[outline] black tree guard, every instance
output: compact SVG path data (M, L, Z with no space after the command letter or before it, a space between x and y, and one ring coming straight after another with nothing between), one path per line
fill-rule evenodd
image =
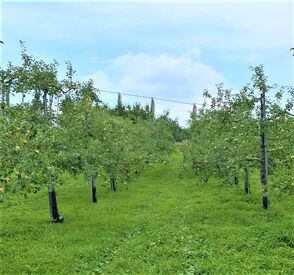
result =
M60 216L58 212L57 201L55 189L53 187L49 188L48 194L49 196L49 203L50 213L52 218L52 222L57 223L62 223L64 220L65 219L61 216Z
M110 180L111 190L112 192L116 192L116 183L114 178L111 178Z
M268 209L270 205L269 197L266 193L263 197L263 205L264 209Z
M90 182L91 196L91 200L93 203L97 203L97 199L96 186L96 178L93 176L90 177Z

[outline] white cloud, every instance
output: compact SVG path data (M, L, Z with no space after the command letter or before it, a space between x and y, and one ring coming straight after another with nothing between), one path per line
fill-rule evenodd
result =
M195 52L199 56L200 50L192 50L194 55L186 54L179 56L171 56L167 54L155 55L150 55L145 53L135 54L129 53L118 57L110 61L107 70L109 73L100 70L85 78L92 78L98 88L108 90L108 89L129 92L145 96L150 96L175 100L202 103L202 93L205 88L209 89L214 88L215 84L220 82L224 82L224 77L212 67L203 63L195 56ZM157 101L157 114L161 113L163 110L170 109L172 118L178 117L182 123L190 117L188 112L192 107L188 105L182 105ZM102 95L102 99L114 101L116 98ZM143 101L140 99L127 98L128 102ZM142 103L146 103L145 99Z
M147 95L161 97L165 96L169 98L187 100L193 101L200 100L203 89L210 88L217 83L224 81L224 77L212 67L184 54L180 56L171 56L166 54L156 55L150 55L145 53L135 54L129 53L118 57L110 61L108 69L109 73L100 70L87 77L92 78L97 86L106 89L117 89L127 91L139 92L143 95Z
M113 89L115 87L113 82L112 84L111 82L108 75L104 72L102 71L98 71L96 72L88 77L89 76L82 78L85 80L89 79L90 78L94 80L96 86L102 88L106 90Z

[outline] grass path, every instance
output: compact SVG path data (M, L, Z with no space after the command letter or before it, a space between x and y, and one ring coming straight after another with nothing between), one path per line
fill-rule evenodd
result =
M106 187L98 186L98 204L89 203L89 187L70 177L65 177L66 184L58 188L58 200L60 212L65 218L65 224L52 224L45 222L49 215L46 190L31 196L26 200L15 195L7 198L0 206L1 216L1 242L0 255L1 259L0 274L71 274L75 273L88 274L104 273L109 274L252 274L294 274L294 196L274 197L271 211L262 210L258 186L253 186L253 195L245 196L241 190L236 190L232 186L222 187L214 180L207 185L199 184L195 178L179 179L178 174L181 156L177 153L168 164L161 164L148 168L139 178L135 179L128 190L120 190L116 193L112 193Z

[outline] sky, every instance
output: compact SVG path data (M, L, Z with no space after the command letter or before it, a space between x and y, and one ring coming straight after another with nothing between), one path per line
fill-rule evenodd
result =
M207 89L214 93L216 84L223 82L227 88L240 89L250 81L251 71L248 67L263 64L270 82L285 85L294 85L293 58L289 49L294 46L294 1L226 1L200 1L186 2L164 1L159 2L153 1L114 1L110 2L96 1L2 1L0 8L1 29L0 38L6 43L1 46L1 67L6 67L8 60L18 65L20 61L19 39L25 41L29 52L35 57L50 62L54 59L59 60L61 73L65 71L64 61L70 60L75 68L77 80L93 79L96 87L103 90L111 90L201 104L203 90ZM172 118L176 118L184 125L193 106L155 100L156 115L168 109ZM106 103L112 106L116 103L117 95L101 93L100 98ZM137 103L148 104L150 100L123 96L123 103Z

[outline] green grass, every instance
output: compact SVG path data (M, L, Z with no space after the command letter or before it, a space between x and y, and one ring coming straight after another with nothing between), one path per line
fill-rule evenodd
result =
M65 184L58 188L59 211L65 218L65 224L49 224L48 198L46 190L29 196L26 200L17 195L6 196L4 203L1 203L1 259L0 274L71 274L75 273L88 274L102 273L111 274L294 274L294 196L272 196L271 210L264 210L261 206L261 195L257 183L253 187L253 195L244 195L242 186L237 189L232 186L222 186L215 179L203 186L194 178L179 179L178 174L181 156L176 153L169 164L159 164L149 168L131 184L129 191L122 188L116 193L111 193L108 187L98 186L98 204L89 203L89 188L87 184L65 175Z

